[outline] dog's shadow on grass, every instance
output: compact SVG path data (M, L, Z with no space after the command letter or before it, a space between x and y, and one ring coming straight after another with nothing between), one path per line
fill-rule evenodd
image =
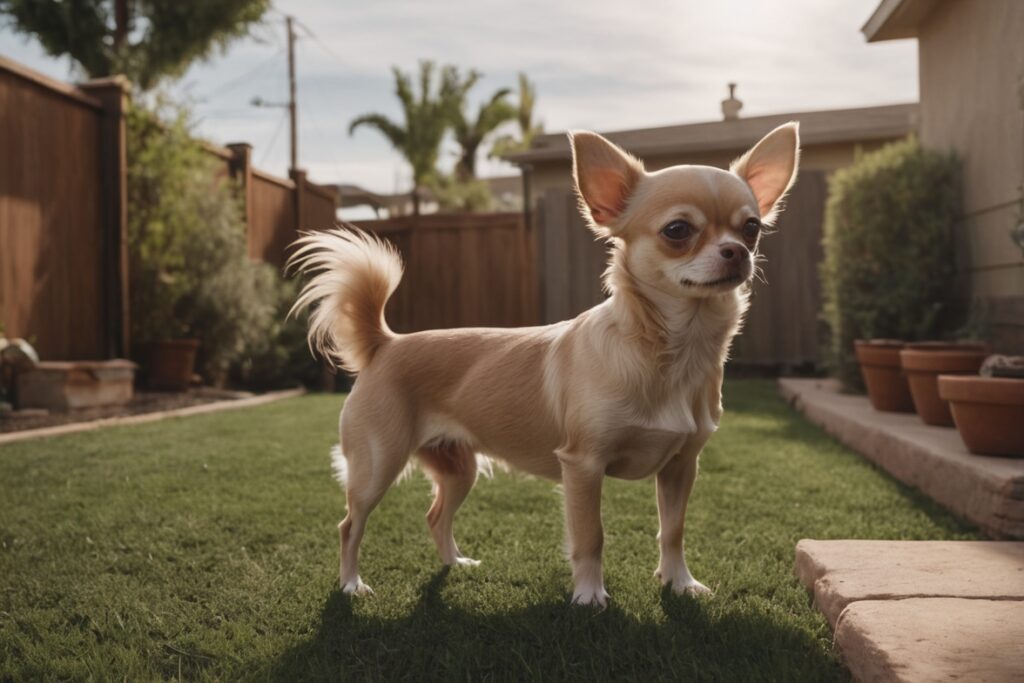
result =
M441 592L449 571L443 568L422 585L421 598L413 611L391 619L361 615L352 598L334 589L326 599L318 626L310 637L284 653L258 676L274 680L483 679L514 680L543 678L601 680L615 679L822 680L847 678L841 666L811 634L761 609L737 613L714 609L711 600L678 597L666 588L661 595L661 615L643 619L624 611L613 603L603 611L568 606L568 597L508 613L492 614L475 613L445 603Z

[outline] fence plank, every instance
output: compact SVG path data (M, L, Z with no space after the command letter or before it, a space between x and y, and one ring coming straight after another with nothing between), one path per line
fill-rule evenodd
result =
M537 319L536 302L530 300L533 290L532 244L519 212L491 214L435 214L379 220L357 221L358 226L391 241L401 254L405 267L404 279L386 309L386 318L392 329L401 332L458 327L513 327L533 324Z
M0 194L0 319L8 336L28 336L44 359L99 359L108 355L107 325L108 313L104 295L104 215L100 201L103 191L100 154L100 140L103 111L98 100L70 86L56 87L45 78L27 78L25 69L11 69L6 61L0 63Z

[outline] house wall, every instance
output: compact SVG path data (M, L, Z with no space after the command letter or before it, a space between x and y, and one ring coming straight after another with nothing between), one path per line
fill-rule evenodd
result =
M958 225L959 272L970 300L984 299L997 349L1024 353L1024 256L1008 237L1018 218L1024 167L1024 113L1021 109L1024 83L1024 3L1019 0L987 0L970 2L949 1L938 4L919 28L920 134L923 144L936 149L954 151L963 163L962 217Z

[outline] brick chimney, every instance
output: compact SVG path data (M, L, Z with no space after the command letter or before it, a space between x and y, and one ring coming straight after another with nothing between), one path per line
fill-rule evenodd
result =
M737 120L739 117L739 113L744 103L735 97L736 83L728 83L729 93L729 97L721 102L721 107L724 120Z

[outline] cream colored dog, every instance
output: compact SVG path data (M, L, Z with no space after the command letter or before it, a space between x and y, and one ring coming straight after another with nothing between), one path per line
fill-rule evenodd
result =
M562 482L575 603L605 606L608 597L603 584L601 498L603 477L641 479L655 475L660 523L660 562L655 575L679 593L709 592L689 571L684 556L684 517L701 450L720 422L723 364L747 306L747 291L762 228L772 222L797 173L799 142L796 122L774 129L727 170L701 166L677 166L648 174L641 163L598 134L577 131L571 138L580 206L593 231L612 246L605 282L610 298L574 319L543 327L508 329L454 329L395 334L387 327L382 310L403 274L401 261L392 247L361 231L343 228L304 235L291 261L312 276L295 305L296 311L311 305L310 343L358 377L341 413L339 470L346 471L347 516L340 525L341 585L346 593L369 592L359 575L358 555L368 516L414 455L435 483L435 497L426 518L444 564L477 564L461 553L453 537L453 517L477 479L477 453L496 457L525 472Z

